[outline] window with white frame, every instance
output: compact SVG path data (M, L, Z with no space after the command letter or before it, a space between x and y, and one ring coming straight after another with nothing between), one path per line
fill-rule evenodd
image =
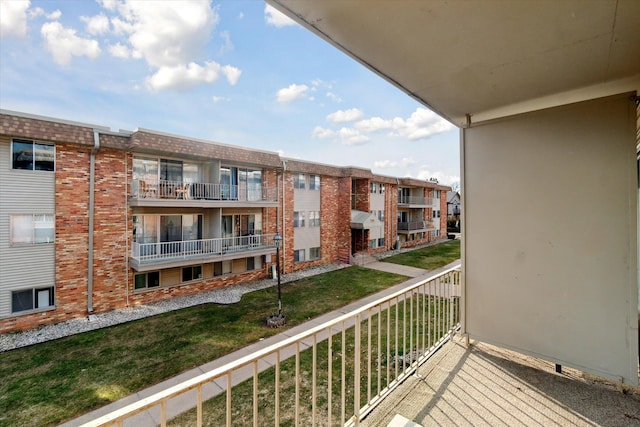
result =
M440 199L440 191L436 190L435 192L434 190L435 196L436 199Z
M297 250L294 250L294 262L298 263L299 262L304 262L305 260L305 249L301 249Z
M385 239L383 238L379 238L377 243L378 247L384 247L385 245Z
M295 174L294 175L294 188L297 189L305 189L306 187L306 183L305 185L306 179L306 175L302 173L297 173Z
M38 287L13 291L11 293L11 313L17 313L41 309L49 308L54 306L54 287L47 287L37 288Z
M385 184L381 183L379 185L379 192L380 194L384 194L385 192Z
M320 176L318 175L309 175L309 189L312 190L320 190Z
M310 211L309 214L309 227L319 227L320 225L320 212L318 211Z
M134 290L145 289L152 288L160 286L160 275L159 271L155 271L149 272L135 274L134 279Z
M294 212L294 228L298 228L306 226L305 225L305 213L303 212Z
M370 193L377 193L378 191L378 184L374 182L371 182L370 185Z
M51 144L37 143L30 140L12 139L12 168L19 170L51 171L55 171L55 146Z
M321 258L321 248L319 247L309 248L309 259L312 260L316 260Z
M11 235L10 240L12 245L43 244L54 243L55 233L54 214L17 214L10 216L11 230Z
M385 214L384 215L384 210L380 210L379 212L378 210L378 217L379 221L384 222Z

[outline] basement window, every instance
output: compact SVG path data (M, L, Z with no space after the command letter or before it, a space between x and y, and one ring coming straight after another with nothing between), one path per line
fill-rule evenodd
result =
M17 313L39 309L50 308L54 306L54 287L46 287L44 288L36 288L14 291L12 293L12 313Z

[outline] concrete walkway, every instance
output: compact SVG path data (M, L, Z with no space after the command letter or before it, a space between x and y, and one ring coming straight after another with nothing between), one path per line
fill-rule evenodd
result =
M311 328L339 317L364 305L408 287L431 276L436 275L445 270L460 265L460 259L432 272L410 267L376 261L368 264L363 267L391 272L411 277L411 279L350 304L335 311L327 313L309 321L258 342L160 383L131 395L63 424L64 427L71 427L80 426L87 422L180 383L222 366L233 361L303 332ZM166 406L169 419L193 407L195 401L195 391L174 399ZM124 425L137 427L156 426L160 423L159 408L153 408L129 419ZM209 399L223 392L226 387L225 379L211 383L209 387L203 389L204 399ZM235 385L253 376L253 370L249 367L233 377L232 381ZM266 363L259 363L259 370L263 371L274 365L271 360L265 360ZM294 355L296 351L292 348L281 354L281 361Z

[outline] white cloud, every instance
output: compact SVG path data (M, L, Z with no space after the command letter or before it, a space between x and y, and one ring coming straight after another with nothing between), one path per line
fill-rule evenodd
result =
M228 66L221 66L214 62L206 62L204 67L192 62L185 66L179 65L171 67L167 66L160 67L158 71L147 79L147 87L152 90L158 90L170 88L179 89L185 89L203 83L212 83L218 80L221 75L225 76L230 84L234 85L237 81L241 73L238 69Z
M390 120L386 120L379 117L373 117L373 118L362 120L354 124L356 128L364 132L374 132L393 128L393 122Z
M351 128L342 128L338 131L338 135L340 139L342 144L347 145L360 145L365 143L371 140L366 135L362 135L358 130Z
M328 121L335 123L353 122L362 118L364 114L361 109L355 108L347 110L339 110L335 112L330 114L326 117Z
M440 184L445 185L450 185L455 182L460 182L460 175L454 175L441 171L433 171L426 169L420 169L415 176L411 174L407 174L407 178L408 177L414 178L422 180L429 180L433 178L437 179Z
M219 34L223 41L223 44L219 52L220 56L226 52L230 51L234 49L234 45L231 41L230 35L228 31L223 31Z
M268 25L272 25L278 28L289 26L297 25L296 23L285 15L280 12L276 9L269 5L266 5L264 10L265 20Z
M313 129L312 133L312 137L322 139L326 139L335 137L336 133L333 130L317 126Z
M76 36L76 31L72 29L63 27L59 22L51 22L43 24L41 28L41 33L45 40L45 45L52 55L55 62L61 65L67 65L73 56L85 56L93 59L97 57L101 51L97 41Z
M123 45L119 43L114 44L116 45L110 45L109 48L109 52L112 56L125 59L130 58L132 53L128 47Z
M230 101L231 99L227 97L215 96L213 96L212 99L214 103L217 103L225 101Z
M51 20L55 20L59 19L62 15L62 12L59 10L55 10L55 11L47 15L46 16L47 19Z
M405 157L398 161L387 160L375 161L374 163L374 167L384 169L389 168L393 168L406 167L416 163L415 159L409 157Z
M302 85L292 84L286 88L278 90L276 97L278 102L285 103L291 102L304 97L309 88L307 85Z
M340 97L335 94L331 92L327 92L326 95L329 98L338 103L344 102L343 101Z
M374 132L384 130L391 130L391 136L399 136L411 140L425 139L433 135L452 129L454 126L431 111L423 108L417 108L407 120L397 117L389 120L378 117L362 120L354 124L354 127L364 132Z
M406 121L398 118L394 119L394 129L397 134L410 140L414 140L425 139L431 136L454 128L454 126L431 111L423 108L418 108Z
M134 51L138 51L150 65L155 67L174 66L187 63L198 57L209 40L213 29L219 21L217 10L211 8L209 0L186 1L139 1L127 0L117 5L117 9L121 16L116 22L112 22L116 31L128 34L128 40Z
M21 38L26 36L27 30L27 10L30 4L30 0L26 0L22 1L0 1L0 37L14 36Z
M109 30L109 20L104 14L100 14L92 17L82 16L79 18L86 23L86 30L89 34L96 35L106 34Z
M104 8L108 10L115 11L117 8L118 4L118 0L97 0L98 3Z

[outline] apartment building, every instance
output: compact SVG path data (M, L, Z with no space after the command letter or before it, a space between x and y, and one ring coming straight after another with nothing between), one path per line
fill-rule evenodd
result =
M277 153L221 144L143 129L114 132L102 127L2 110L0 120L0 332L8 332L218 288L270 277L275 263L275 234L282 235L281 266L283 273L335 262L349 263L353 254L386 251L401 244L415 244L439 238L439 221L431 221L408 238L401 228L399 209L430 220L434 206L400 205L401 188L409 187L429 201L447 193L448 188L427 182L379 176L366 169L333 166L280 157Z

